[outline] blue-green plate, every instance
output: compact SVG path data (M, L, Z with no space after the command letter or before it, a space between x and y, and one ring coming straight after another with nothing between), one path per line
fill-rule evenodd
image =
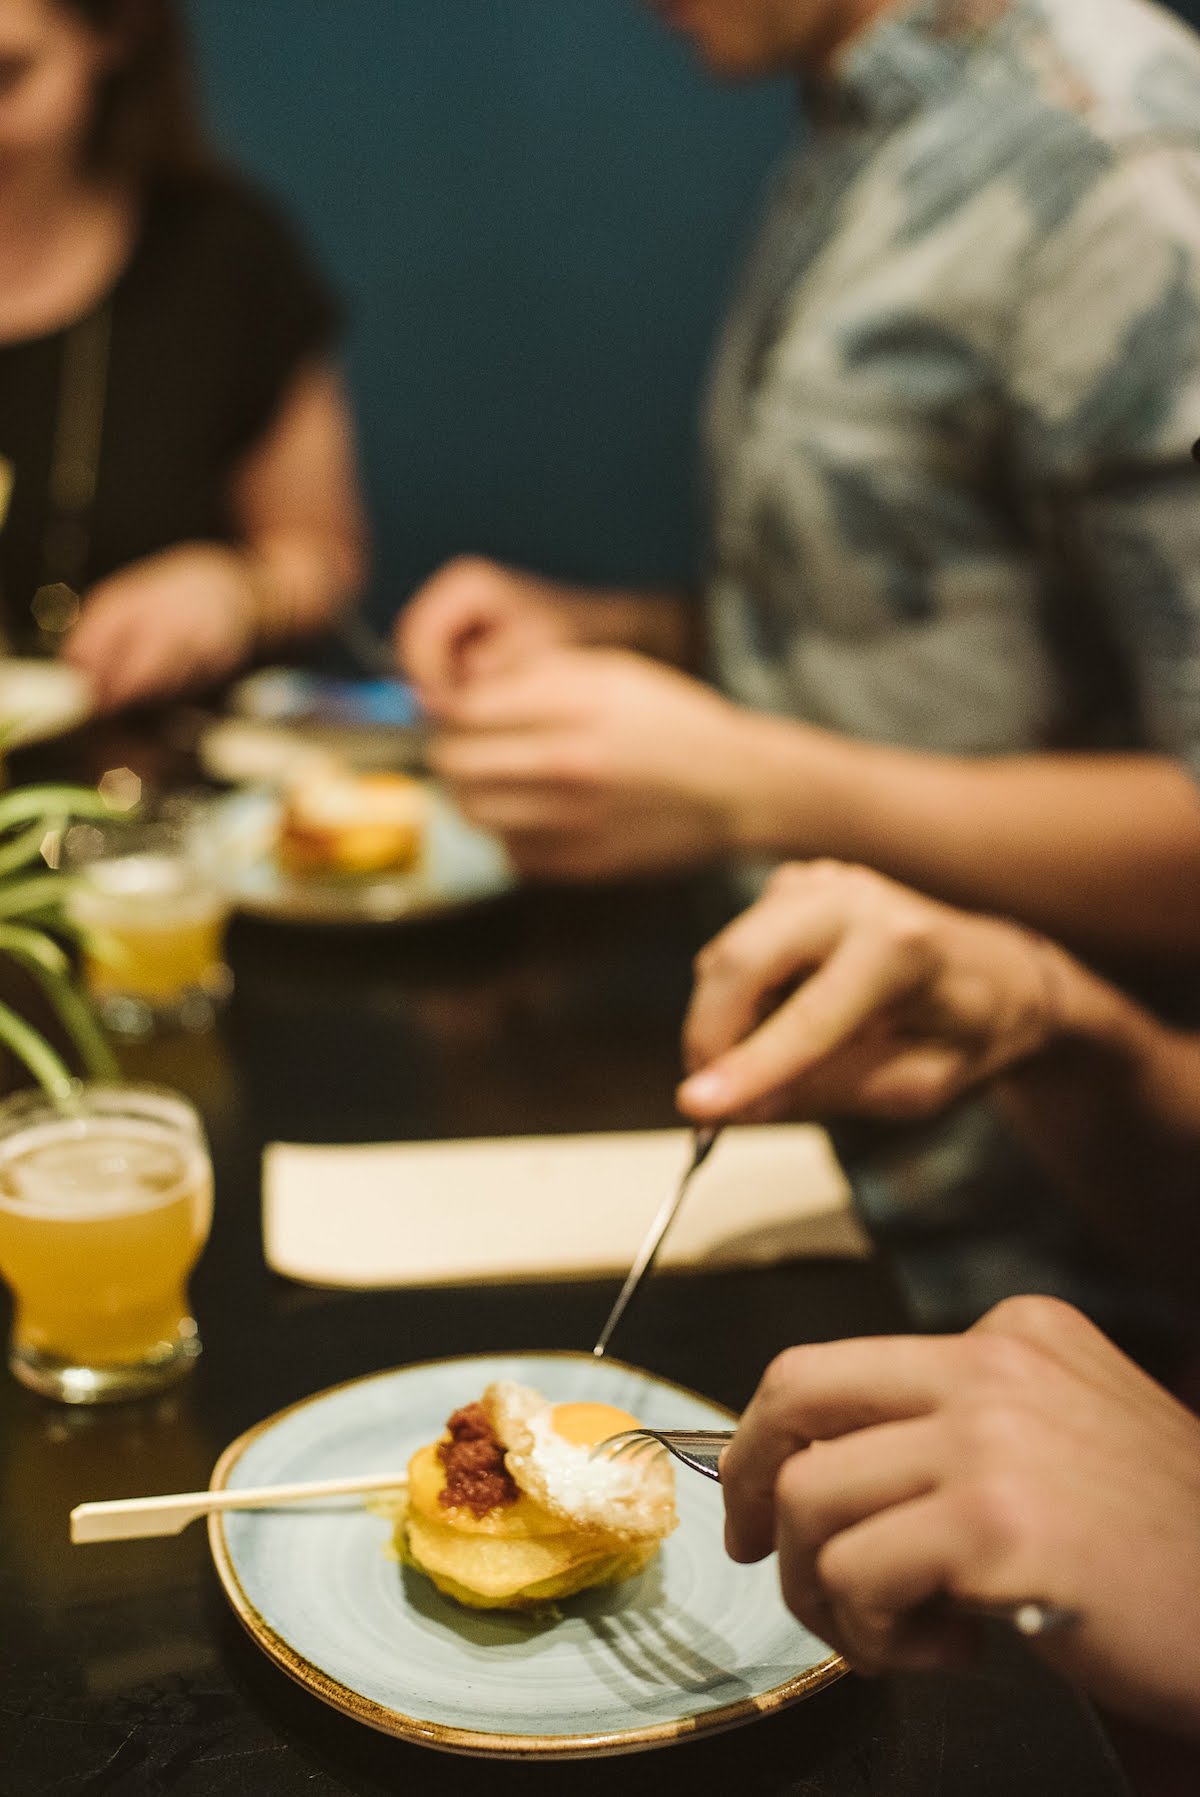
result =
M566 1601L556 1621L464 1609L389 1555L390 1524L352 1500L319 1508L234 1513L210 1518L210 1540L218 1573L237 1615L265 1652L311 1693L370 1726L432 1748L485 1756L566 1758L642 1750L741 1724L809 1695L841 1675L845 1663L790 1615L780 1599L774 1562L739 1568L722 1551L722 1499L717 1485L680 1467L677 1483L680 1523L651 1567L638 1578ZM226 1450L213 1474L213 1486L261 1485L404 1469L416 1448L440 1435L449 1414L501 1377L532 1385L553 1402L588 1398L614 1404L653 1426L726 1427L730 1413L693 1393L629 1366L581 1354L533 1353L436 1361L376 1374L314 1396L257 1425Z
M410 870L355 876L298 875L283 871L276 858L275 847L283 805L281 793L267 788L246 788L224 796L213 805L197 841L233 905L249 913L285 922L342 925L387 924L436 915L496 897L514 887L514 876L499 840L471 826L436 783L427 783L429 806L425 841L419 864Z

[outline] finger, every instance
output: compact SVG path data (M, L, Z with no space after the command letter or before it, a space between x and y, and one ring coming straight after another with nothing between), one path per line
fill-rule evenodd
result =
M814 1556L828 1539L882 1510L914 1500L934 1490L944 1471L945 1433L933 1416L925 1416L859 1430L831 1441L820 1441L783 1463L776 1482L776 1541L786 1535Z
M888 1059L864 1074L857 1095L859 1108L865 1115L893 1119L924 1118L934 1116L975 1083L979 1067L961 1047L924 1044L892 1053Z
M100 668L110 662L127 630L120 611L104 607L93 612L86 609L64 643L64 656L76 665Z
M471 732L542 728L575 721L604 668L600 651L548 647L514 666L510 663L495 678L479 679L459 686L443 701L442 714L448 728Z
M684 1108L703 1107L699 1114L715 1117L736 1113L740 1108L793 1082L824 1057L834 1052L878 1015L912 992L925 976L928 964L920 945L882 936L870 928L854 929L839 942L826 962L789 998L742 1041L707 1066L685 1087Z
M890 1670L954 1669L967 1665L977 1656L981 1641L980 1624L955 1613L937 1590L929 1601L904 1612L878 1608L861 1592L851 1597L831 1595L813 1561L784 1544L778 1560L781 1594L787 1606L812 1633L840 1652L857 1672L871 1676Z
M117 708L162 693L173 691L185 684L191 671L189 666L178 658L164 655L159 647L134 640L126 653L115 662L109 671L107 683L108 702L111 708Z
M530 634L516 629L481 628L464 637L460 646L455 675L457 685L490 682L519 670L537 656L537 647L528 640Z
M520 877L532 880L563 883L602 880L613 875L613 860L610 842L606 835L598 839L588 832L520 830L504 836L506 854Z
M65 646L65 658L86 673L91 682L100 709L111 709L121 703L130 663L138 654L136 621L119 612L107 612L82 621Z
M822 892L785 899L783 894L772 894L751 907L709 943L697 958L693 990L685 1018L683 1036L685 1065L692 1071L705 1067L746 1037L762 1019L764 1003L807 973L829 953L844 923Z
M908 1646L919 1649L925 1660L942 1653L957 1658L964 1648L961 1624L926 1607L957 1586L965 1552L953 1505L939 1492L881 1511L835 1536L816 1554L815 1569L818 1586L833 1613L844 1653L861 1669L874 1672L902 1663L906 1622L915 1626ZM802 1551L794 1554L786 1543L779 1559L781 1590L786 1604L811 1602L812 1563Z
M461 785L452 781L447 783L457 806L469 820L480 828L515 839L528 838L532 847L534 838L543 849L588 834L586 819L581 818L579 806L560 790L552 788Z
M446 571L419 589L401 613L395 628L394 639L399 662L413 684L436 691L454 685L464 643L495 626L499 602L480 575Z
M527 734L559 726L568 720L569 714L551 687L524 670L474 682L438 694L438 715L447 736L458 735L465 739L487 733L507 735Z
M818 1442L790 1457L782 1466L776 1482L774 1540L786 1578L787 1602L817 1632L833 1620L834 1613L816 1566L827 1540L879 1511L920 1498L936 1488L943 1456L941 1433L932 1420L925 1418L861 1431L833 1442ZM854 1632L836 1623L840 1641Z
M914 1337L871 1338L793 1348L777 1358L767 1370L723 1459L722 1476L726 1499L726 1547L736 1561L753 1561L769 1553L774 1539L776 1482L783 1463L813 1440L827 1440L874 1425L924 1416L936 1407L953 1387L955 1338Z
M546 731L530 730L495 731L482 734L461 734L456 730L444 730L436 737L429 750L429 765L442 777L461 786L536 783L547 786L553 781L561 787L565 778L559 771L564 758L555 752L558 739Z
M840 1653L859 1675L874 1676L891 1671L963 1670L977 1659L983 1642L981 1621L957 1614L950 1605L939 1599L902 1614L880 1613L824 1600Z
M689 1080L679 1087L680 1108L700 1121L746 1122L791 1119L823 1119L840 1115L876 1115L869 1090L869 1082L905 1049L896 1042L895 1026L886 1014L870 1020L855 1036L811 1068L732 1111L709 1116L707 1106L693 1103Z
M992 1308L967 1333L967 1337L1006 1337L1038 1351L1039 1360L1021 1367L1026 1379L1039 1379L1038 1362L1048 1370L1063 1368L1095 1389L1165 1413L1177 1407L1160 1385L1119 1350L1089 1319L1066 1301L1044 1296L1022 1296L1007 1299Z

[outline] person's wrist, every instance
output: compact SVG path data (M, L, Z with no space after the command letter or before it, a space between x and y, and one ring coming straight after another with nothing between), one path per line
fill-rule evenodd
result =
M270 571L259 557L248 551L233 551L236 562L230 589L242 638L241 656L248 657L267 644L271 634L269 624L275 613L275 584Z
M713 733L710 754L704 758L705 767L697 771L708 775L706 796L713 823L713 848L717 855L731 861L751 858L755 853L756 822L762 803L757 787L762 775L756 740L756 715L720 696L713 695L719 727Z
M744 859L832 856L845 860L860 859L855 826L859 804L855 744L814 727L731 706L738 719L736 766L730 792L731 852Z
M1161 1033L1164 1026L1149 1017L1124 994L1080 964L1065 947L1025 926L1011 925L1019 931L1032 958L1041 996L1038 1006L1038 1042L1031 1052L1036 1055L1052 1055L1057 1051L1087 1050L1135 1066L1146 1058L1147 1033Z

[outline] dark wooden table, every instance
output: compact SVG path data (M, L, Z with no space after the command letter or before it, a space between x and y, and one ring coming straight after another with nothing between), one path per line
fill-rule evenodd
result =
M204 1485L219 1449L255 1419L330 1383L413 1360L475 1351L589 1346L615 1290L609 1283L355 1294L300 1289L266 1273L259 1238L259 1156L268 1139L338 1141L650 1126L668 1123L689 957L716 919L721 901L702 886L675 885L598 894L529 894L438 924L356 934L316 933L239 920L230 936L237 992L217 1034L163 1041L125 1054L128 1073L173 1084L198 1101L210 1125L217 1175L216 1225L193 1289L207 1351L191 1382L163 1400L94 1413L49 1406L0 1375L0 1797L322 1797L328 1793L684 1791L846 1797L1106 1797L1126 1789L1090 1711L1024 1652L1002 1639L969 1677L848 1678L790 1711L728 1735L623 1760L538 1765L455 1760L369 1733L292 1685L242 1633L218 1590L200 1527L175 1540L71 1550L66 1512L82 1499ZM880 1265L821 1262L750 1274L661 1279L629 1315L620 1354L736 1407L746 1401L766 1360L787 1343L903 1327L892 1284Z

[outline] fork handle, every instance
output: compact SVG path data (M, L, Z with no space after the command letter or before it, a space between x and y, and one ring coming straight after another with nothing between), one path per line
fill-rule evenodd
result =
M1066 1631L1082 1622L1082 1612L1073 1608L1052 1604L1039 1599L1026 1599L1011 1603L984 1603L947 1599L947 1607L956 1615L984 1621L1001 1622L1023 1638L1032 1639Z

